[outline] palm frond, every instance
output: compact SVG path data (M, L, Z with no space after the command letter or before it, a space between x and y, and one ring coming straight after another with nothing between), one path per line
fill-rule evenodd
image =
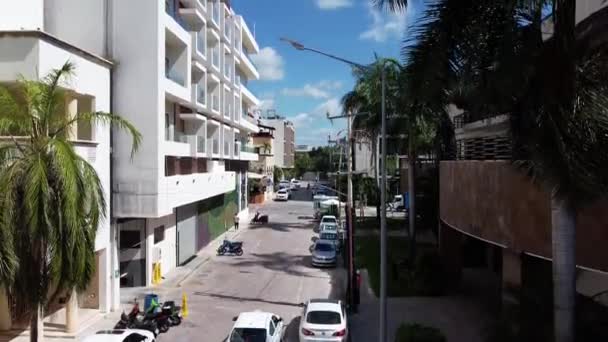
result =
M80 113L74 118L64 123L55 129L49 136L53 137L64 134L67 129L78 122L83 122L94 126L98 123L106 125L113 125L130 134L132 138L132 142L131 157L138 150L142 140L142 135L129 121L117 115L104 112L86 112L84 113Z
M381 8L387 8L392 11L402 11L406 9L408 4L408 0L372 0L373 4L378 7Z

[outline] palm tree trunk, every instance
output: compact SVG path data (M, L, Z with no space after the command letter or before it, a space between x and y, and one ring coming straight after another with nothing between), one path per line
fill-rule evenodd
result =
M554 338L555 342L574 342L575 322L576 278L575 250L576 211L568 201L557 197L553 193L552 198L552 232L553 266L554 308Z
M43 342L44 340L43 318L44 318L42 307L40 307L34 311L31 316L30 325L30 342Z
M408 185L409 207L408 211L409 221L410 250L410 261L414 262L416 255L416 230L415 226L416 218L415 191L416 159L416 155L414 139L413 124L411 124L409 129L408 146Z

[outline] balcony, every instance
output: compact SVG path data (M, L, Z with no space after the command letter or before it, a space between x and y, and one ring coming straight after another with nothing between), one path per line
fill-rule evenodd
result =
M240 69L242 70L244 75L249 79L258 80L260 76L258 71L245 52L240 55L241 64L238 64Z
M207 60L206 35L206 30L204 29L198 32L191 32L192 40L191 38L192 52L192 57L196 60L204 64Z
M212 65L219 73L220 69L220 56L219 45L216 45L216 46L212 48L212 54L211 52L212 58Z
M185 0L185 3L189 6L187 7L195 8L203 14L203 16L206 15L207 10L206 1L207 0Z
M217 94L213 94L211 97L211 107L214 112L216 112L216 114L219 114L220 108L220 102L219 97Z
M206 146L207 142L205 137L200 135L189 135L188 138L191 150L191 156L200 158L202 157L206 157Z
M240 158L241 160L252 161L257 161L259 160L259 156L254 147L246 144L246 143L241 142L240 154Z
M244 86L242 84L240 88L242 96L241 94L242 99L252 107L256 107L259 106L260 102L255 95L254 95Z
M214 1L212 0L208 2L209 7L208 9L211 22L218 31L220 30L220 12L222 4L219 3L219 1Z
M174 2L172 1L168 1L166 2L165 11L169 17L170 16L177 24L186 31L189 31L189 27L180 15L177 8L174 7Z
M190 145L188 140L188 136L183 133L184 132L174 131L172 139L164 141L163 148L163 154L167 156L176 156L191 157L191 152Z
M198 31L205 27L206 22L204 14L200 9L195 7L196 8L179 8L178 12L180 18L182 18L186 25L185 29L188 31Z
M243 20L241 16L242 38L242 45L250 52L255 54L259 53L259 47L255 39L244 19Z

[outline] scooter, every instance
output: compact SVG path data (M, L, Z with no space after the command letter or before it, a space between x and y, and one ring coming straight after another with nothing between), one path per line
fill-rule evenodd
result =
M261 216L259 212L256 212L256 213L253 218L252 217L251 223L255 224L256 223L268 223L269 219L268 215L265 214Z
M162 309L160 304L153 300L151 304L144 316L144 321L152 321L156 323L161 334L162 333L166 333L173 324L170 317L171 313Z
M180 306L176 306L174 301L165 301L162 306L162 311L169 317L169 321L173 327L181 324L182 319L181 308Z
M217 252L218 255L223 255L227 253L231 254L235 254L239 256L240 256L244 253L242 248L243 242L238 241L234 241L224 240L221 246L218 247Z
M141 313L139 309L139 305L136 300L135 303L131 311L127 315L124 311L121 315L120 321L116 323L114 329L140 329L147 330L151 332L157 337L160 333L160 328L155 320L147 319L140 316Z

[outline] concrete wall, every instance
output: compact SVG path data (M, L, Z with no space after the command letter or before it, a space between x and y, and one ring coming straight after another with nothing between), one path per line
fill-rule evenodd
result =
M15 1L7 1L3 3L3 6L0 12L0 30L42 30L44 27L44 7L43 0L19 0Z
M15 81L19 74L30 79L36 79L45 75L53 69L59 68L68 60L74 63L76 67L75 74L61 85L79 94L91 97L85 101L95 111L110 112L110 69L108 65L102 65L58 46L41 38L27 37L2 37L0 41L0 50L4 52L0 58L0 81L5 82ZM100 309L105 312L117 304L112 299L112 291L117 291L118 282L113 285L113 271L117 266L112 264L112 256L115 247L112 243L109 208L105 214L107 219L101 222L98 228L95 243L95 251L100 253L99 272ZM100 124L94 127L93 138L95 142L84 147L76 145L75 149L93 165L102 183L106 200L110 200L110 139L109 126Z
M102 56L106 54L105 48L106 44L106 16L109 16L108 7L113 0L46 0L44 3L44 30L49 33L81 48L88 52Z
M444 161L440 167L440 218L450 226L473 236L493 242L519 252L525 252L549 258L551 257L551 224L550 197L548 193L530 182L527 177L505 161ZM597 241L608 241L608 209L608 201L596 203L579 212L577 220L577 264L597 270L608 271L608 250L596 247Z
M155 248L160 248L161 252L161 273L163 276L175 268L177 264L176 259L176 216L175 213L158 218L151 218L146 220L146 269L147 284L151 284L152 264L154 261L152 257ZM164 226L164 240L156 244L154 242L154 229L160 226Z
M157 216L158 206L156 199L159 189L161 176L164 176L164 156L160 152L160 144L164 139L164 98L160 89L160 76L164 77L164 40L161 39L164 28L159 19L161 11L161 2L154 2L146 0L131 0L113 8L113 57L117 63L113 77L115 111L131 121L143 136L142 144L138 152L131 158L130 137L121 133L115 134L115 161L116 175L113 186L117 209L126 208L115 212L118 217L128 217L132 215L136 217ZM137 13L137 25L134 25L134 13Z

